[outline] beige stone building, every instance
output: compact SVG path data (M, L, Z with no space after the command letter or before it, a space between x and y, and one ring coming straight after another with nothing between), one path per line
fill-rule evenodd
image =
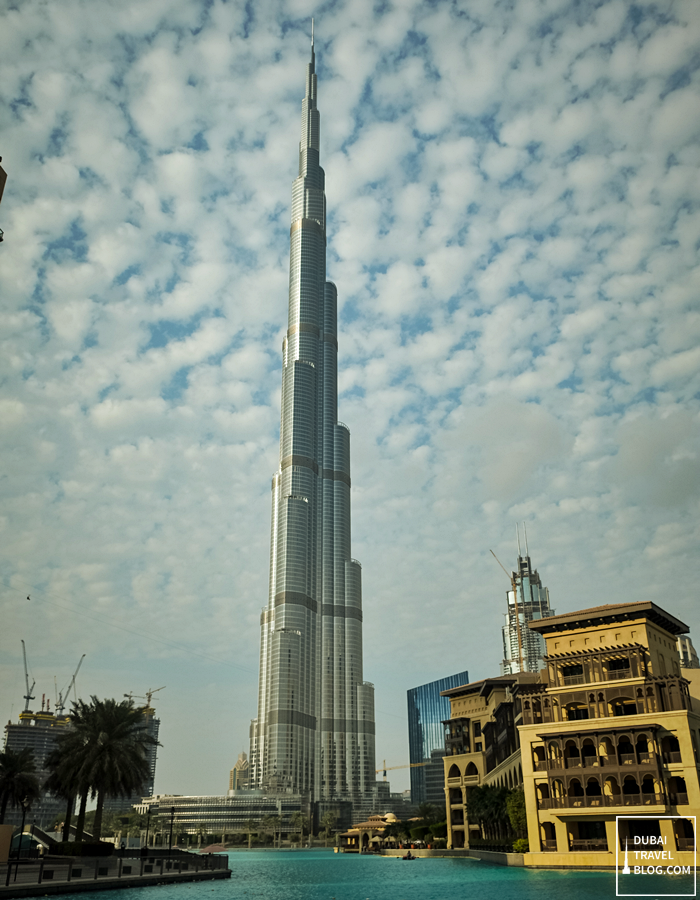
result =
M530 627L544 636L547 645L546 668L541 683L521 689L522 723L519 730L530 848L525 864L537 866L611 866L615 865L616 816L626 817L620 824L620 844L637 836L662 836L679 864L692 864L693 830L689 816L700 813L700 790L698 778L698 750L700 719L689 689L691 684L680 667L676 638L689 630L686 625L652 602L605 605L530 623ZM674 820L656 817L675 816Z
M521 707L518 697L521 686L538 684L538 676L529 672L486 679L441 692L450 699L451 717L445 723L445 737L446 755L444 759L448 848L457 849L469 847L469 827L467 816L469 793L475 786L490 785L512 788L522 785L523 779L517 729L522 720ZM478 836L478 826L472 826Z
M693 864L694 832L691 817L700 815L699 753L700 745L700 669L682 668L676 642L689 628L653 602L604 605L528 623L546 639L546 669L537 676L517 675L488 679L444 692L451 702L451 717L446 723L445 785L449 847L469 847L468 801L472 787L491 784L508 787L524 786L527 810L530 851L525 857L525 865L562 867L615 866L616 816L624 816L619 833L621 845L635 837L663 837L679 865Z

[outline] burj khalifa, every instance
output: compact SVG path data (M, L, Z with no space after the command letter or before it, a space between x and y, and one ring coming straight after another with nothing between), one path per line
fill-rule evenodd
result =
M251 724L251 786L270 792L302 793L311 801L342 800L359 801L369 795L375 783L374 687L363 679L361 565L351 556L350 463L350 433L337 417L337 290L326 278L326 217L325 174L319 163L320 131L313 36L302 105L299 174L292 185L288 326L282 346L282 387L279 468L272 480L271 540L268 602L261 615L261 632L258 716Z

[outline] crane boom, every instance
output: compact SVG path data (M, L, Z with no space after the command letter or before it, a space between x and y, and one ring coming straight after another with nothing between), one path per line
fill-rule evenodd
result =
M84 658L85 658L85 654L83 654L80 659L76 669L66 689L58 694L58 699L55 705L55 711L58 716L62 715L65 707L65 702L68 698L71 690L75 686L75 682ZM77 691L74 692L74 697L77 703Z
M162 686L156 689L151 689L147 690L146 694L147 706L150 707L151 705L151 699L153 694L161 690L165 689L166 686Z
M386 780L386 772L389 771L408 768L421 767L429 764L429 762L422 762L418 763L406 764L396 766L388 767L386 765L386 760L383 760L384 764L383 768L375 770L375 774L382 772L385 780Z
M510 581L514 596L515 611L516 619L516 630L517 636L520 672L524 671L523 663L522 642L517 593L517 585L515 579L512 574L510 575L497 557L493 550L489 550Z
M29 704L32 699L34 699L32 692L36 683L34 678L30 689L29 684L29 677L26 653L26 649L24 639L21 640L22 645L25 675L26 693L23 698L26 700L25 708L25 712L29 711Z

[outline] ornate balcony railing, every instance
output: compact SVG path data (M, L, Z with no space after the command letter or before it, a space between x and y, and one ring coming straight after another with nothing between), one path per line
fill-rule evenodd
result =
M659 794L640 793L635 794L602 795L588 796L584 795L565 797L538 798L538 809L584 808L646 806L653 805L665 805L663 796ZM676 794L678 798L685 797L685 801L679 800L679 803L687 803L687 795Z
M556 840L541 840L542 851L547 852L556 852L557 848L557 844Z
M680 751L672 751L670 752L664 752L662 755L664 763L681 763L681 755Z
M572 839L570 842L570 851L576 852L595 851L608 851L608 846L607 841L604 837L599 839Z
M689 801L687 793L682 793L679 792L675 793L670 793L669 796L670 803L675 806L682 805L687 805Z
M629 765L653 765L655 761L655 754L644 751L637 759L637 754L620 754L619 757L587 756L549 759L545 760L535 760L533 764L535 771L539 771L589 768L616 768ZM675 754L664 754L664 762L680 762L680 753L677 759L665 759Z
M610 681L634 677L630 668L622 668L624 669L609 670L604 673L606 678L606 680Z

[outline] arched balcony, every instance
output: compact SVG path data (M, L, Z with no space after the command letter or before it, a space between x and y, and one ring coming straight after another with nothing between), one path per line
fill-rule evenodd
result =
M680 776L674 776L669 779L668 786L670 803L675 806L684 805L688 804L687 786L684 778Z
M662 756L664 763L677 763L681 762L680 744L677 738L673 735L667 735L662 739L661 746Z

